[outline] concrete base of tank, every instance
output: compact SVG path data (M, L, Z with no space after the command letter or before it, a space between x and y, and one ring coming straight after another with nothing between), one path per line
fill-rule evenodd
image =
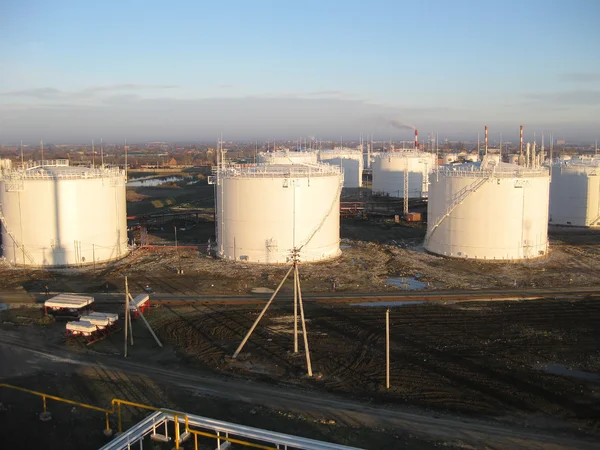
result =
M492 263L518 263L539 261L544 260L548 258L551 252L550 247L545 254L534 257L526 258L505 259L491 258L479 258L475 257L463 256L447 255L428 250L427 248L423 247L424 251L428 254L449 259L458 260L475 261L479 262Z
M24 267L28 269L45 269L49 270L56 269L71 269L97 267L101 267L104 265L119 261L129 256L133 253L133 250L129 249L126 252L118 257L94 262L84 262L75 264L59 265L47 265L31 264L11 263L7 261L8 265L16 268L20 268Z
M289 260L284 262L268 262L247 260L233 259L223 258L217 251L216 257L221 260L230 262L234 263L238 263L251 265L282 266L290 264L292 261L290 256ZM343 250L339 249L335 254L325 257L321 259L315 259L307 261L303 261L302 256L299 257L299 262L303 264L314 264L318 263L331 261L338 258L342 255L342 251Z

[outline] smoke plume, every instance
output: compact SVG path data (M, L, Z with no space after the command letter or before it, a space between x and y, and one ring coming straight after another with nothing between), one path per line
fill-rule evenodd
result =
M395 128L402 130L415 130L415 126L405 123L397 119L391 119L387 120L387 125L390 125Z

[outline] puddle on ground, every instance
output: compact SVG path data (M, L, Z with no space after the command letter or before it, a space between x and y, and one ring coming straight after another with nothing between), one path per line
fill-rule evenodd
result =
M251 291L252 293L263 294L270 294L274 292L274 290L269 288L263 287L254 287L256 288L252 288Z
M538 364L536 368L550 374L564 376L591 381L600 381L600 375L595 373L587 372L574 369L571 369L564 365L556 363L547 363L543 364Z
M8 304L6 304L0 303L0 311L5 310L9 309L8 308Z
M428 283L420 281L413 277L394 277L386 279L386 284L398 287L404 290L417 290L424 289L428 287Z
M376 302L358 303L352 304L352 306L369 307L384 307L403 306L423 304L426 302L424 301L392 301L390 302Z

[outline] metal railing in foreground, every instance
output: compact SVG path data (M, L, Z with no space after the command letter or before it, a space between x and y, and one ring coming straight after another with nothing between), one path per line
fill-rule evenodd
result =
M286 449L286 450L298 449L298 450L360 450L356 448L251 427L185 413L151 406L116 398L111 401L111 408L104 408L12 385L0 383L0 388L7 388L40 397L43 401L43 412L39 419L50 420L51 417L47 410L47 400L73 405L105 414L105 436L112 436L109 415L117 415L118 435L99 450L129 450L133 444L139 444L140 449L143 449L143 441L146 436L151 435L151 439L164 442L173 441L175 449L181 449L181 444L193 436L194 448L198 450L198 438L208 438L216 441L217 449L228 448L221 443L235 444L246 448L271 449ZM136 408L154 411L150 416L147 417L123 433L122 427L122 406L130 406ZM169 426L172 423L174 428L174 436L172 438L168 436ZM164 434L157 433L160 427L164 428ZM42 418L42 415L48 415L45 419ZM183 425L184 432L181 432L181 427Z

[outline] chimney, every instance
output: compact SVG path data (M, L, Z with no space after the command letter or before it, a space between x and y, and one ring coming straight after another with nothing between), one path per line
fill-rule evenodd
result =
M485 155L487 155L488 151L488 127L486 124L485 129L484 145L485 151Z
M520 129L520 155L523 155L523 127L521 124Z
M416 151L418 148L418 131L419 130L415 129L415 136L414 147Z

